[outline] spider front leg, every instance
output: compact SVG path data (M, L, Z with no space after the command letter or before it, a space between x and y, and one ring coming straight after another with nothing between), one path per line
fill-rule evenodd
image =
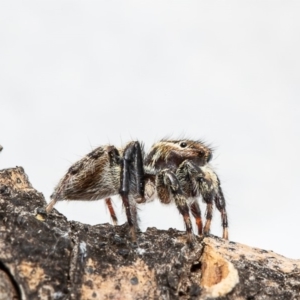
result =
M168 170L164 170L159 172L156 176L156 186L158 197L162 203L166 203L166 204L170 203L172 197L173 197L176 205L180 213L183 217L187 233L189 243L192 243L194 239L189 213L189 208L187 204L187 200L183 193L178 180L176 176L172 171Z
M193 199L190 208L191 208L191 212L195 219L199 235L201 236L203 233L203 225L200 207L197 198L200 194L197 178L200 171L199 167L194 164L193 162L186 160L179 167L176 172L176 175L179 181L185 195L188 197Z
M204 233L209 233L212 216L213 204L214 200L215 204L221 215L222 225L223 229L223 233L222 237L228 240L228 222L226 208L226 204L224 196L221 187L220 181L218 177L214 171L208 165L200 169L204 172L204 178L200 179L199 180L200 189L202 190L201 194L202 194L204 200L207 204L207 223L204 228Z
M139 198L144 199L144 177L143 160L141 148L139 142L131 142L126 146L124 150L123 157L121 165L121 169L120 188L119 193L121 196L125 209L131 236L133 241L136 242L136 233L135 229L137 226L136 208L135 206L136 204L133 197L129 197L129 194L136 193Z
M219 211L220 211L221 215L223 230L223 237L224 239L228 239L228 221L227 214L226 210L225 205L226 204L224 196L220 186L220 182L218 178L219 186L219 194L216 195L215 200L216 206Z
M225 201L218 177L209 165L206 165L202 167L199 167L191 161L185 160L179 167L176 172L177 178L178 178L186 196L191 197L197 197L201 195L204 201L207 205L206 214L206 221L203 232L205 235L209 234L213 212L213 202L215 202L217 208L221 213L223 232L223 238L228 239L228 226L227 215L225 207ZM200 209L198 213L196 206L195 208L194 202L191 207L192 213L195 217L198 229L200 235L200 229L202 225Z

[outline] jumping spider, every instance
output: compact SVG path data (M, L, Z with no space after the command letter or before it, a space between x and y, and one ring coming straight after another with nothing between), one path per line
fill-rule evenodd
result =
M51 211L56 202L62 200L93 200L104 199L115 224L117 224L117 219L111 201L111 196L120 194L125 208L132 239L136 242L136 203L147 202L157 198L163 203L167 204L174 200L179 211L183 217L185 224L189 243L193 240L192 226L189 213L190 209L196 221L199 236L200 235L209 233L214 202L221 214L223 230L223 238L228 239L228 224L224 198L218 177L209 164L212 157L212 150L199 141L187 140L163 140L153 145L148 154L144 155L143 146L137 141L130 142L123 148L119 148L109 145L99 147L71 166L59 183L51 196L51 201L46 209L47 213ZM205 226L203 230L200 208L197 199L200 195L207 206Z

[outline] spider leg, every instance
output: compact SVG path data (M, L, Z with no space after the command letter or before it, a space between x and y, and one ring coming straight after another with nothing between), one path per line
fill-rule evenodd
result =
M225 206L226 205L224 196L222 190L220 186L220 181L218 186L219 190L219 192L214 198L217 209L220 211L221 215L223 231L223 238L228 240L228 223L227 214Z
M228 226L227 215L225 207L225 199L220 185L220 181L218 177L211 167L207 165L199 167L191 161L185 160L179 167L176 172L177 177L179 180L185 195L188 197L196 197L201 195L203 199L207 206L206 211L206 220L203 232L205 235L209 234L210 230L213 213L213 202L215 202L217 208L221 213L223 232L223 238L228 239ZM200 210L197 213L197 207L195 207L194 202L191 206L191 211L196 220L198 230L200 235L200 229L202 226Z
M204 234L208 234L210 230L211 221L212 217L213 205L213 200L217 208L221 214L222 223L223 231L223 238L228 240L228 226L227 213L225 208L226 204L224 196L221 188L220 181L218 177L210 167L204 167L200 169L202 169L204 173L204 179L200 180L202 187L202 194L204 202L207 203L206 219L206 223L204 229Z
M203 197L204 202L207 204L206 211L206 220L203 232L205 234L203 235L208 235L210 232L211 223L213 212L213 202L211 198L212 197Z
M192 162L186 159L179 167L176 172L176 175L179 180L184 193L187 197L193 198L193 201L190 207L192 215L194 216L198 230L198 233L201 237L203 230L203 224L202 220L200 207L198 202L196 198L200 195L199 185L198 178L197 178L201 172L200 168Z
M134 142L135 152L135 163L136 167L135 169L135 173L137 188L137 193L140 199L137 199L138 201L143 202L144 200L144 173L143 158L141 146L139 142Z
M116 164L120 164L120 155L118 151L115 147L110 147L110 148L108 151L109 162L111 167ZM107 197L106 199L105 197L105 203L108 209L112 220L114 225L116 226L118 222L117 215L116 217L115 211L112 204L111 197Z
M120 188L119 193L121 196L125 209L131 236L133 241L136 242L136 233L135 228L137 224L135 201L129 198L129 193L136 189L138 195L142 198L144 198L144 187L143 178L144 174L143 163L141 148L139 142L131 142L125 147L122 160L121 169ZM134 178L130 175L133 174Z
M196 199L195 199L193 203L191 205L191 210L192 214L194 217L196 221L196 223L198 230L198 235L202 236L202 229L203 225L202 223L201 212L200 207Z
M189 214L189 208L187 204L187 200L182 191L179 181L176 176L172 171L168 170L163 170L157 174L156 185L157 183L158 188L157 190L159 199L164 203L169 203L171 200L170 191L175 201L175 203L180 213L183 217L187 233L189 243L192 243L194 238L192 230L191 220Z
M116 226L118 222L114 209L112 205L111 198L109 197L105 199L105 202L110 214L113 221L113 224Z
M168 176L166 174L167 171L161 171L156 175L156 179L155 184L158 197L161 202L165 204L169 204L171 202L170 185L170 180ZM170 175L171 177L172 179L172 175Z

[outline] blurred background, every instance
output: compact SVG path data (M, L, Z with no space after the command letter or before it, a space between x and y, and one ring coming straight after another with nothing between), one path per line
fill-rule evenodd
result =
M23 166L33 186L45 195L47 202L55 186L70 165L98 146L110 143L119 146L133 139L143 141L147 150L156 141L164 137L202 139L215 148L213 164L221 180L226 199L230 225L230 240L273 251L292 258L300 258L300 244L298 240L300 201L299 197L300 109L300 57L300 3L289 1L122 1L0 1L0 143L4 148L0 156L0 168ZM142 230L154 226L163 229L172 227L184 230L183 221L174 205L165 206L156 201L138 207ZM92 224L111 222L104 201L90 202L61 202L55 207L70 219ZM222 232L219 213L215 210L212 233L220 236ZM127 219L117 196L113 201L121 223Z

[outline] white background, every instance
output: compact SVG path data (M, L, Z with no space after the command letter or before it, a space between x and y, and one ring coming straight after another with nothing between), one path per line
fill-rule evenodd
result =
M119 146L132 139L144 141L147 147L164 136L204 139L215 148L213 164L221 180L226 199L230 225L230 240L274 251L293 258L300 258L299 228L300 224L299 170L300 96L299 78L300 62L300 4L296 1L96 1L28 1L24 2L0 1L0 144L5 148L0 156L0 168L23 166L34 187L43 193L48 201L54 187L70 165L97 146L110 143ZM174 206L164 206L157 202L140 206L141 227L155 226L166 229L173 227L184 230L182 219ZM56 208L72 219L92 224L109 222L110 218L103 201L59 203ZM221 235L220 217L216 210L211 233ZM120 220L126 220L118 199L114 199Z

